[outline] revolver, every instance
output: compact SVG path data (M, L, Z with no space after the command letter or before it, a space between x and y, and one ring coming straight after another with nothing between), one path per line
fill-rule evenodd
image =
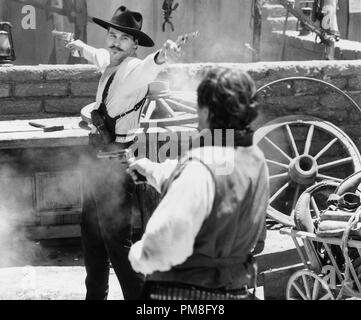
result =
M118 160L125 164L131 164L134 160L135 162L135 158L131 156L131 150L129 149L122 149L124 150L108 151L98 151L97 156L97 158L102 159L114 160ZM137 177L138 178L134 181L137 183L146 183L146 177L142 175L137 171L133 171Z
M65 43L67 44L74 40L74 33L58 31L55 28L52 32L52 35L60 40L67 42ZM71 53L71 55L75 57L79 57L81 56L79 50L72 50Z

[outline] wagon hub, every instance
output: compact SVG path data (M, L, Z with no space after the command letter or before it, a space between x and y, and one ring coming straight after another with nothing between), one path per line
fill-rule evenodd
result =
M312 156L306 155L300 155L292 160L289 167L289 175L292 181L302 185L308 185L313 184L316 180L317 175L318 171L318 166L316 160Z

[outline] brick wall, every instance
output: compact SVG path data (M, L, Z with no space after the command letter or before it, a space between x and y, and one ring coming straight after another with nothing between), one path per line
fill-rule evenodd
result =
M42 118L51 117L78 115L81 107L93 101L99 79L99 75L95 68L87 65L77 66L41 66L30 66L0 67L0 119Z

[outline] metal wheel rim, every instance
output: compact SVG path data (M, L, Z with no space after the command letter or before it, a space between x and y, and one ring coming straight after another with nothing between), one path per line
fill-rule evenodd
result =
M330 123L314 117L306 116L285 116L270 122L256 131L255 136L255 143L258 144L270 133L275 130L281 129L285 127L288 135L290 146L296 156L288 155L289 165L286 164L288 172L290 169L290 163L297 157L297 153L301 157L308 154L312 142L314 130L318 129L334 137L333 144L340 143L344 149L351 156L347 158L336 160L341 162L341 164L335 164L334 166L341 166L341 165L343 160L345 163L352 162L354 172L361 170L361 157L357 148L350 138L341 130L336 126ZM296 191L293 199L292 210L287 214L274 208L271 204L284 192L292 186L288 180L290 173L284 174L277 176L270 176L270 184L272 184L272 179L287 179L287 183L282 186L283 190L278 190L270 196L270 203L267 212L271 218L287 226L295 226L293 219L294 209L300 194L299 188L296 182ZM292 124L299 125L309 125L308 133L305 144L305 149L302 154L298 148L292 133ZM315 183L310 183L309 187L322 180L333 180L337 182L343 181L334 177L324 175L318 173ZM313 157L317 160L332 147L327 145L320 151L320 155L318 154ZM323 170L328 167L324 164L318 166L317 162L317 169ZM271 163L275 164L272 159L267 159L269 165ZM279 153L285 153L280 147ZM286 168L284 162L282 165ZM295 182L291 181L293 186ZM271 144L272 141L267 143Z
M265 85L261 87L257 90L257 94L264 90L266 88L281 82L302 80L309 81L317 83L320 83L336 91L347 98L347 99L357 111L361 113L361 107L356 103L354 99L353 99L345 92L340 89L336 86L320 79L307 77L286 77L288 78L284 78L276 80Z
M300 270L291 276L287 284L286 293L286 299L289 300L335 300L334 295L326 282L322 278L322 277L309 270ZM294 299L292 292L297 292L300 299ZM320 295L321 289L323 291Z

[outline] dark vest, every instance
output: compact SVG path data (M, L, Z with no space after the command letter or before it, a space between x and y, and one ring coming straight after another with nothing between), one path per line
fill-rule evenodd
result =
M216 194L211 212L204 222L195 240L193 254L183 263L174 267L170 270L165 272L155 272L147 278L151 281L163 281L185 283L210 288L216 288L237 289L248 283L248 273L245 261L257 242L264 226L269 195L268 178L268 169L262 152L256 146L248 147L227 148L230 156L224 157L224 147L216 146L197 149L203 152L212 152L214 161L205 163L201 159L212 159L212 157L199 157L192 151L189 156L182 160L169 179L168 186L180 175L189 161L200 161L212 174L216 187ZM229 169L233 167L232 173L220 174L225 167L226 163Z

